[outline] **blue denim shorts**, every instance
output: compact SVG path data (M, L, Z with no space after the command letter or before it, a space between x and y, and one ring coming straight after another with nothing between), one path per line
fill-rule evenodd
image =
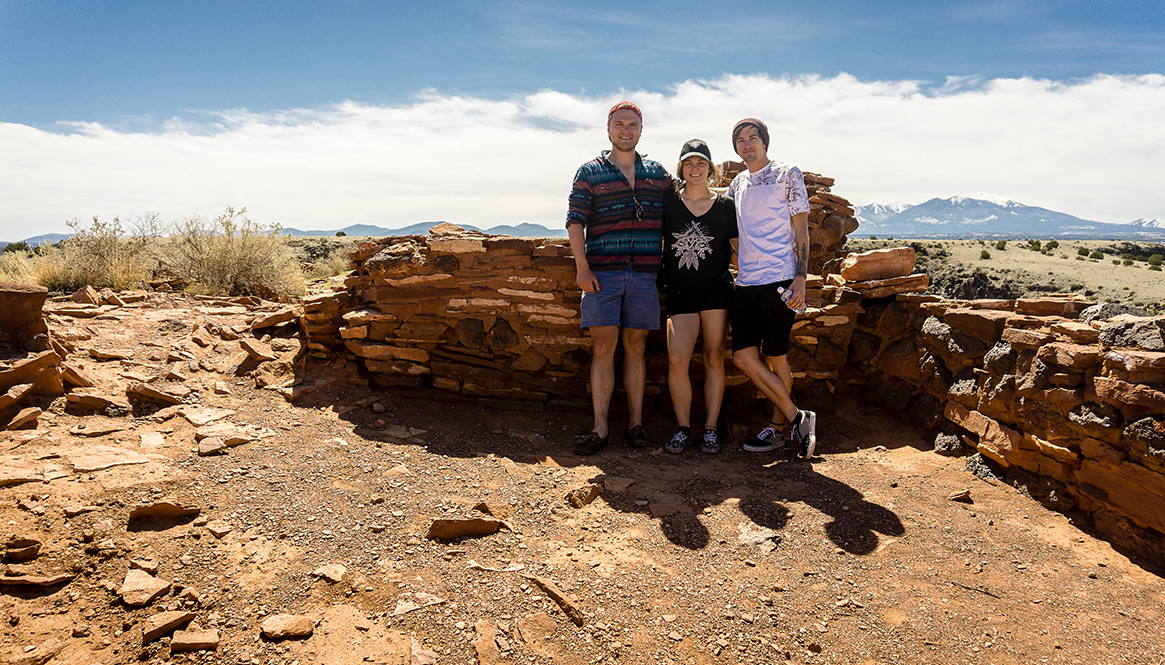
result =
M630 265L625 270L603 270L593 271L600 287L597 293L583 293L581 303L581 327L617 326L624 328L647 330L660 330L660 302L654 273L634 272Z

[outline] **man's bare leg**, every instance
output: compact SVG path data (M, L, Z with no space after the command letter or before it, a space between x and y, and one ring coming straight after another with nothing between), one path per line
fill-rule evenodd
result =
M606 437L610 431L608 421L610 402L614 387L614 359L619 337L619 326L597 326L589 328L593 341L592 360L590 374L594 422L593 431L601 437Z
M637 329L623 329L622 334L624 354L623 380L628 402L630 427L642 424L645 387L645 350L648 331ZM612 388L613 386L613 364L612 366Z

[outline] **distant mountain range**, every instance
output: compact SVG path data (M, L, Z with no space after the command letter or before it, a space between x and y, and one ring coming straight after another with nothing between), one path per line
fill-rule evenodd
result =
M393 229L377 226L360 224L332 230L302 230L294 228L282 228L280 234L295 236L334 236L342 230L346 236L373 236L380 237L400 235L420 235L427 234L429 229L443 222L433 221L414 224L406 227ZM503 234L519 237L567 237L566 227L551 229L534 223L523 223L516 225L500 225L484 229L468 224L457 225L468 230L476 230L495 235ZM39 246L45 242L56 243L71 236L71 234L50 233L31 237L24 240L30 247ZM10 242L0 241L0 251L5 248Z
M1165 239L1165 222L1154 219L1140 219L1128 224L1115 224L1092 221L1039 207L1030 206L982 193L978 193L968 197L956 196L944 199L936 198L917 205L895 204L875 204L854 207L860 226L853 236L874 235L909 237L976 236L1023 236L1092 239L1122 238Z
M418 223L401 228L392 229L368 225L354 225L334 230L301 230L293 228L283 228L279 233L295 236L333 236L342 230L346 236L371 236L420 235L427 234L430 228L442 223L441 221L431 221ZM502 234L520 237L567 237L566 227L551 229L534 223L524 223L516 225L500 225L484 229L470 224L456 224L467 230L475 230L496 235Z

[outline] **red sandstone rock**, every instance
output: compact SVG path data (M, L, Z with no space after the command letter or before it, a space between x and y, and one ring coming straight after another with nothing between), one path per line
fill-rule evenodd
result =
M849 282L879 280L910 275L913 271L917 258L915 250L909 246L887 249L873 250L857 254L852 253L843 258L839 271L839 274Z
M88 285L75 292L69 297L72 302L93 305L101 305L101 298L99 292L93 287Z
M1077 481L1095 498L1114 507L1137 523L1165 533L1165 511L1160 509L1165 503L1165 475L1125 461L1115 466L1108 466L1085 459L1076 475Z
M40 286L25 285L6 282L0 282L0 310L3 314L4 321L0 329L0 347L7 345L20 349L30 348L30 345L37 336L46 334L48 330L42 312L47 295L47 289ZM38 350L43 350L46 346L39 346Z
M1041 346L1037 352L1037 358L1046 363L1057 365L1063 368L1082 370L1096 366L1100 361L1100 351L1098 347L1060 342L1052 342Z

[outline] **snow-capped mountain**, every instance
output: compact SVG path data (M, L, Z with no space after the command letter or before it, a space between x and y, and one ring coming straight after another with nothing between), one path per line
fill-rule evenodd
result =
M1137 226L1145 228L1160 229L1165 229L1165 221L1156 219L1140 218L1130 223L1131 226Z
M913 204L897 203L883 204L875 203L863 206L854 206L855 212L855 218L863 225L869 223L876 224L911 207Z
M874 204L854 209L860 225L857 235L869 233L903 236L1000 235L1052 236L1069 238L1150 237L1165 236L1165 224L1156 220L1138 220L1139 224L1112 224L1083 219L1068 214L1020 203L984 193L977 193L970 196L956 196L932 199L918 205L906 207L895 213L878 218L880 213L891 207Z

